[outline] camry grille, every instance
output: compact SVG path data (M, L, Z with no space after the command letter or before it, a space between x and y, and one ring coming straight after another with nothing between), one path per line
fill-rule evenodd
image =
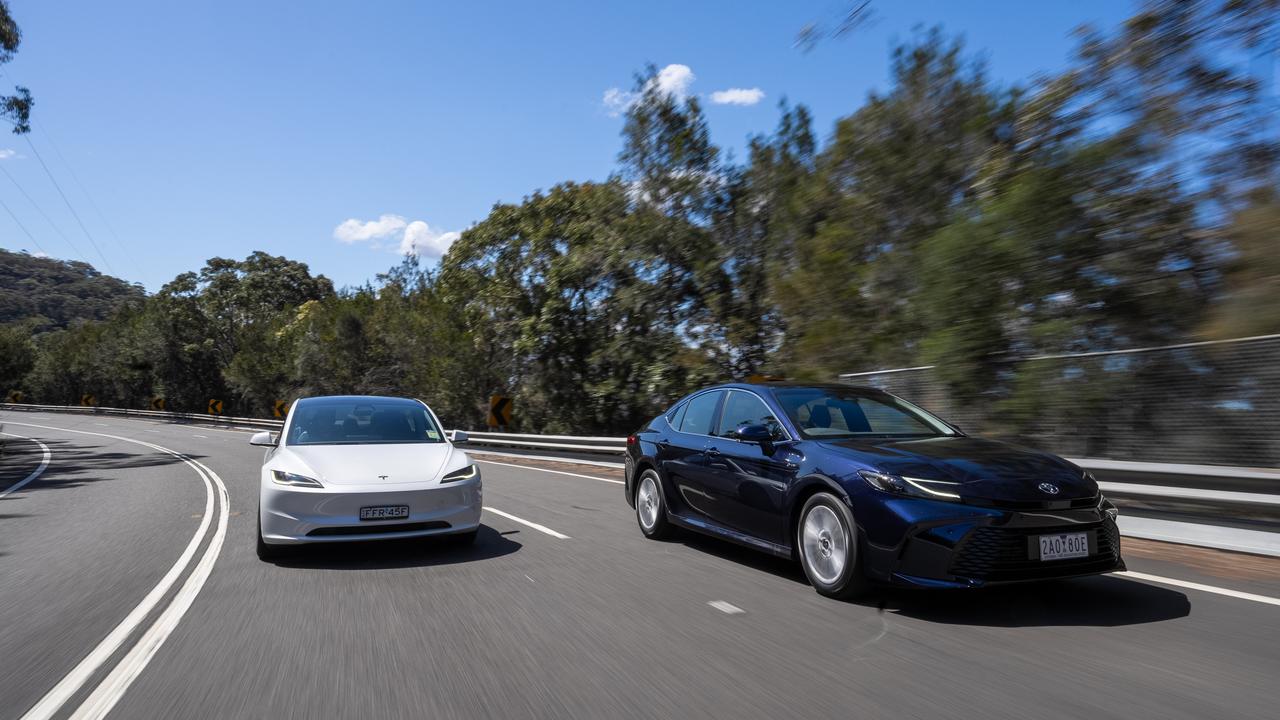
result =
M972 530L961 543L954 554L949 572L955 576L993 582L1042 579L1104 572L1114 567L1119 560L1120 550L1119 531L1114 522L1105 521L1090 524L1054 527L1032 528L1014 528L982 527ZM1046 561L1033 557L1030 547L1035 538L1041 535L1075 532L1089 532L1090 553L1087 557Z

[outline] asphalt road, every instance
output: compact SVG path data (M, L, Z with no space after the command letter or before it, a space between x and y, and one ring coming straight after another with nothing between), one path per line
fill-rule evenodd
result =
M904 718L1275 717L1280 673L1280 605L1116 576L969 593L893 592L856 604L816 596L792 565L697 536L663 543L643 540L611 469L554 465L599 480L486 462L484 527L475 547L454 550L429 541L313 549L277 564L259 562L254 552L257 473L262 454L244 432L105 417L0 412L4 432L40 439L49 449L50 464L33 482L5 496L7 489L33 472L43 455L34 442L3 436L8 446L0 473L0 718L19 718L56 688L50 717L179 718L457 717ZM1280 562L1145 543L1129 543L1125 553L1132 571L1280 598ZM182 458L129 440L150 443L186 455Z

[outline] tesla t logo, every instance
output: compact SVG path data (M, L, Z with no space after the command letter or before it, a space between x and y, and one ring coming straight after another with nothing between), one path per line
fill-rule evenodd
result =
M1039 484L1038 488L1047 494L1052 495L1057 495L1059 492L1059 488L1055 485L1047 482Z
M378 475L379 479L384 480L385 480L390 476L386 475ZM1054 490L1055 494L1056 492L1056 487Z

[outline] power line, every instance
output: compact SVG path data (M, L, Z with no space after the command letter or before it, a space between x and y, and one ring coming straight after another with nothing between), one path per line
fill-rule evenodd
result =
M41 134L67 170L72 179L89 203L91 207L107 229L117 245L125 254L130 263L136 266L136 261L127 247L123 242L100 208L79 178L54 141L52 137L42 125L38 127L34 126Z
M32 142L29 135L24 135L25 140L69 210L84 233L95 251L103 261L105 268L113 275L117 275L113 269L86 226L70 202L65 193L38 151Z
M19 191L32 205L36 210L49 224L54 230L71 248L75 255L88 264L87 257L80 251L73 241L69 238L26 190L22 186L10 172L5 168L3 164L0 164L0 170L14 185Z
M34 236L25 226L7 204L0 198L0 204L22 231L28 236L39 252L47 256L50 254L38 243Z

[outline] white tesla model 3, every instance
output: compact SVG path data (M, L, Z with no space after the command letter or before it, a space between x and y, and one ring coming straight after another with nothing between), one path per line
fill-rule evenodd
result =
M261 472L257 553L265 560L276 556L287 546L326 542L342 542L436 535L445 535L465 544L473 541L478 530L482 501L480 469L452 441L465 441L465 433L458 432L447 438L432 410L419 400L370 396L307 397L292 404L279 437L267 432L256 433L249 442L268 448Z

